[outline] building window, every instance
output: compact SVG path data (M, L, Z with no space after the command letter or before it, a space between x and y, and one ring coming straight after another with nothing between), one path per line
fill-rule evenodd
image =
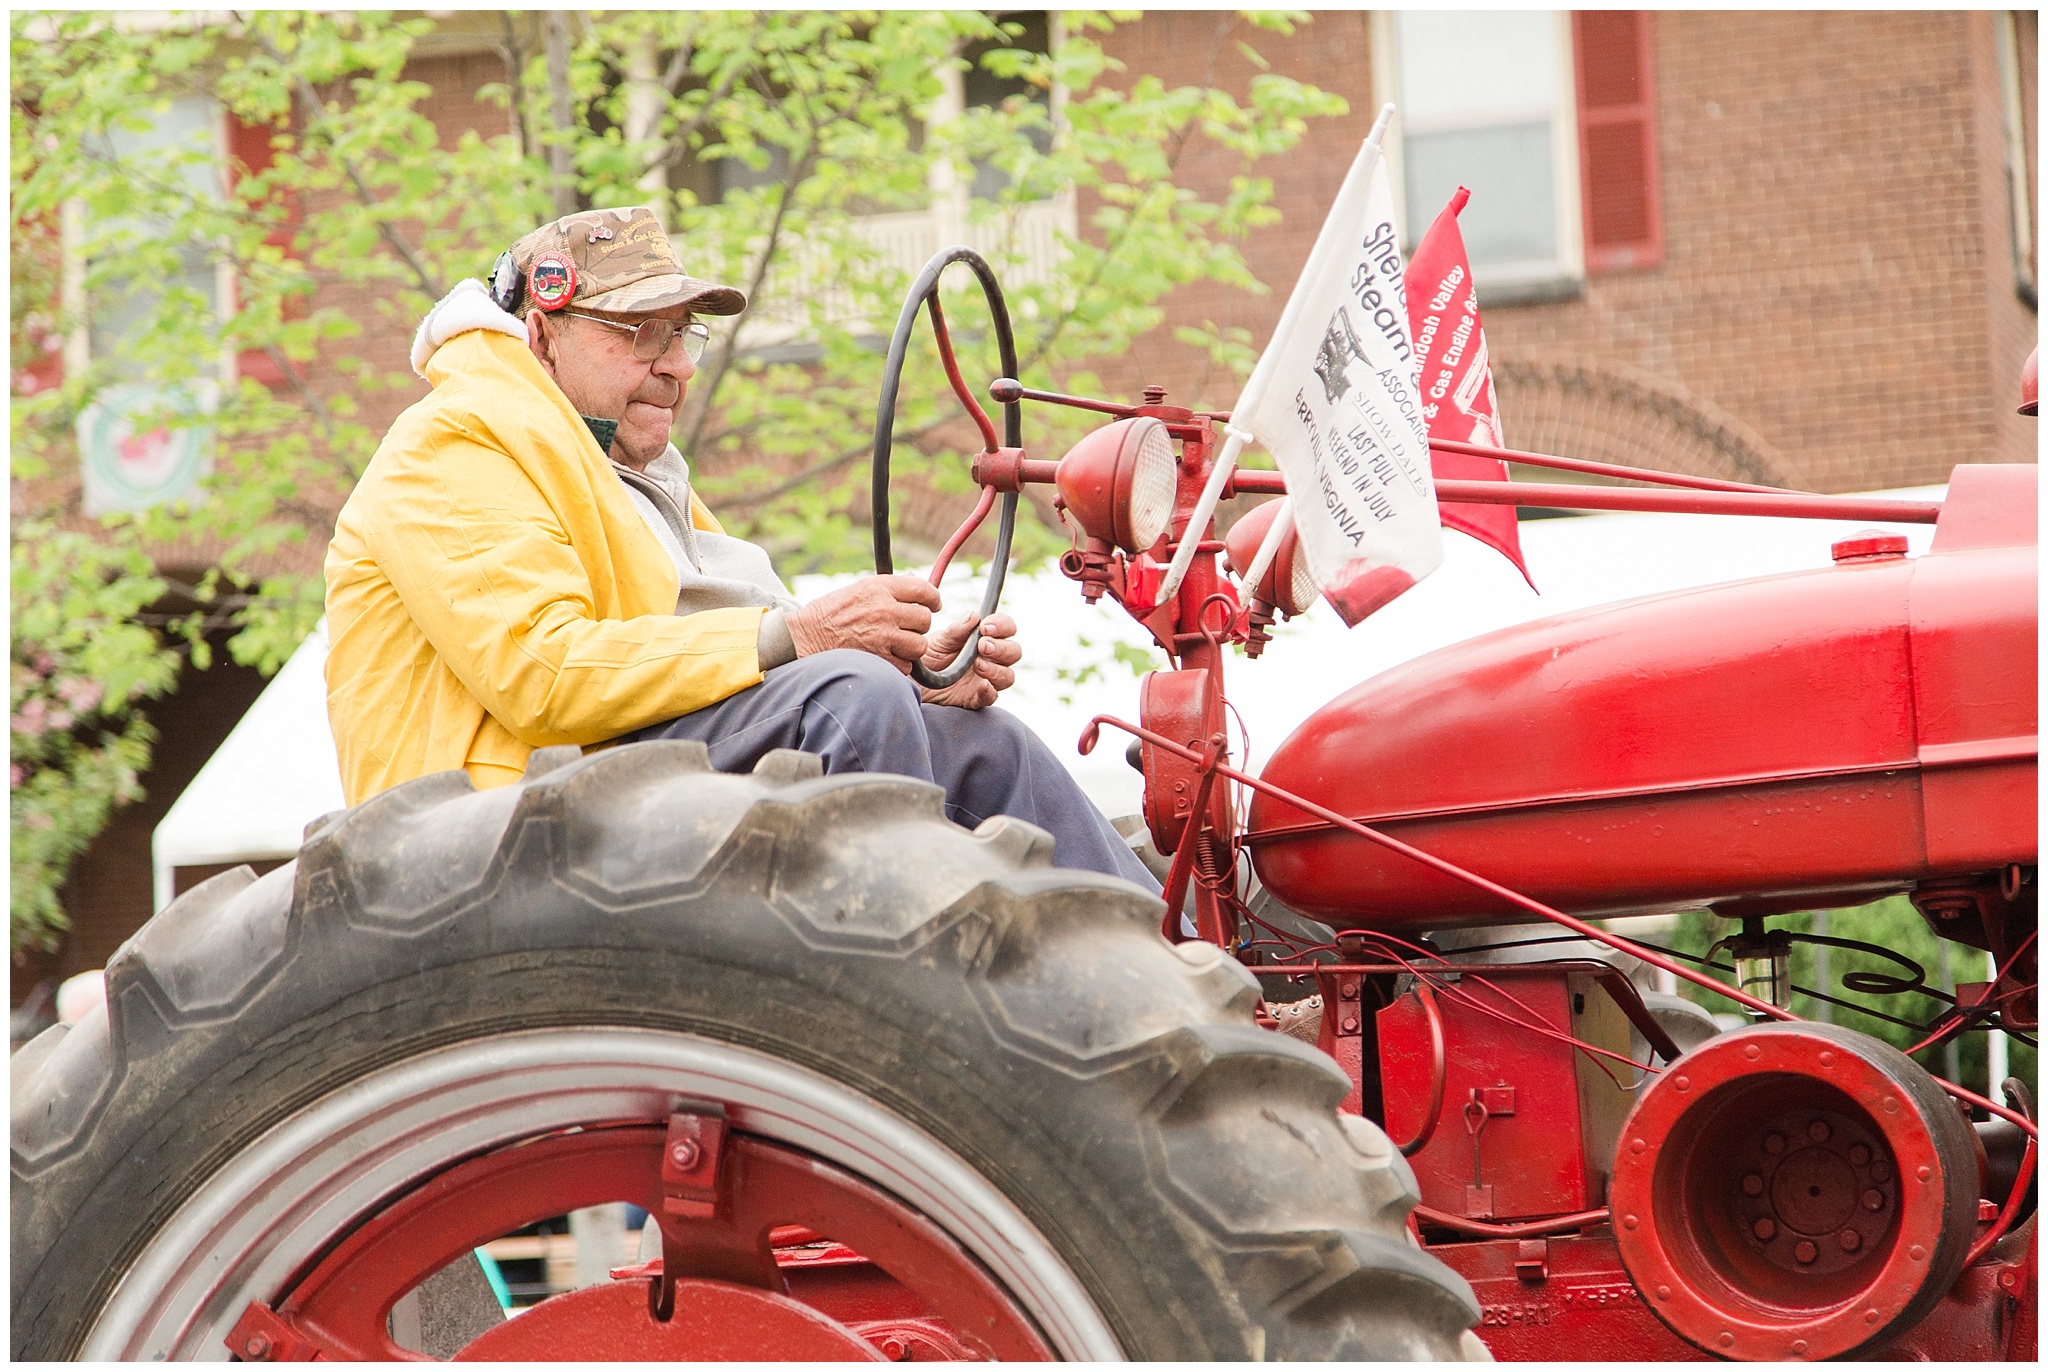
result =
M1462 12L1401 11L1376 15L1376 85L1398 108L1387 146L1409 248L1461 184L1473 194L1459 221L1478 285L1490 301L1534 300L1575 292L1585 272L1571 18L1564 11Z
M221 108L205 96L190 95L174 98L141 130L116 129L107 135L104 153L123 162L147 166L197 200L219 201L224 195L221 177L224 132ZM86 313L86 355L108 361L116 371L124 371L122 354L171 289L191 293L216 317L232 285L223 268L203 245L189 244L180 249L180 269L167 280L109 280L91 294ZM94 228L91 238L107 233L149 237L155 231L144 221L117 220Z
M960 97L965 108L1002 109L1008 101L1018 100L1048 106L1050 93L1019 78L999 76L983 67L981 57L997 45L982 43L970 46L963 55L969 67L962 75ZM1042 54L1050 53L1050 15L1046 12L999 13L999 20L1017 25L1021 31L1000 46ZM1011 178L989 160L979 159L969 191L975 199L996 200L1012 187ZM1049 121L1026 131L1028 140L1041 156L1050 151L1052 135Z

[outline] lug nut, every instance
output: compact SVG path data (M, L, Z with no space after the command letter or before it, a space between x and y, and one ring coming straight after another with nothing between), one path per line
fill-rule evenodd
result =
M1744 1194L1753 1197L1760 1196L1764 1188L1763 1180L1758 1173L1748 1173L1742 1177L1741 1186Z
M1879 1182L1887 1181L1892 1173L1888 1162L1880 1157L1871 1163L1870 1172L1872 1179Z
M1783 1153L1786 1143L1782 1135L1774 1131L1767 1134L1763 1141L1764 1151L1774 1156Z
M1753 1222L1752 1231L1759 1240L1768 1241L1775 1237L1777 1231L1777 1227L1774 1221L1767 1217L1760 1217Z
M1866 1145L1859 1143L1852 1146L1849 1155L1851 1161L1854 1165L1863 1166L1869 1163L1871 1159L1871 1151Z
M1831 1135L1831 1130L1828 1124L1822 1120L1814 1120L1808 1128L1808 1136L1812 1142L1819 1144L1827 1142Z
M681 1169L689 1169L697 1164L701 1155L699 1146L694 1140L684 1139L676 1142L670 1149L670 1159L674 1166Z
M1795 1246L1794 1255L1798 1262L1805 1264L1814 1262L1818 1256L1818 1248L1810 1241L1802 1240Z
M1883 1193L1874 1187L1865 1191L1861 1198L1864 1208L1869 1211L1874 1212L1881 1210L1884 1206L1885 1200Z
M1852 1229L1844 1229L1839 1235L1839 1243L1842 1250L1846 1253L1852 1253L1859 1250L1862 1242L1860 1234Z

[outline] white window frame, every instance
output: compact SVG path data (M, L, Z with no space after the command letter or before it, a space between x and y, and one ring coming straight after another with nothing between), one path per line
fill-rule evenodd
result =
M1473 264L1473 280L1483 303L1531 303L1578 294L1586 279L1575 59L1571 11L1553 11L1558 39L1557 104L1546 113L1552 122L1551 142L1557 258L1551 261ZM1407 203L1402 143L1409 125L1401 106L1399 11L1376 10L1370 20L1372 103L1375 110L1391 100L1397 109L1383 140L1398 221L1403 226L1405 244L1411 247L1428 225L1412 220ZM1414 130L1418 133L1491 126L1509 121L1496 114L1481 120L1430 120ZM1432 218L1439 207L1422 207Z
M66 377L83 374L92 362L90 301L86 283L87 261L84 247L88 223L83 200L66 200L60 218L60 249L62 256L59 305L71 323L63 348L63 366ZM214 150L212 161L224 203L232 194L228 163L231 149L227 107L214 100L213 138ZM215 314L218 321L230 320L239 309L238 283L233 265L224 255L215 259ZM232 389L240 377L235 350L223 345L217 363L217 378L224 391ZM137 25L147 32L167 25L150 21L155 17L142 14Z
M2017 47L2016 15L2008 10L1993 14L2000 79L2006 167L2014 268L2018 287L2024 298L2037 299L2037 283L2030 259L2034 256L2034 227L2027 167L2026 135Z

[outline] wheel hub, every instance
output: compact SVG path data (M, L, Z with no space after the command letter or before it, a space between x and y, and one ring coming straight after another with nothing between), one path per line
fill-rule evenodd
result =
M650 1311L650 1279L631 1279L558 1295L473 1341L455 1355L454 1361L642 1361L679 1362L756 1360L766 1348L787 1361L882 1361L882 1353L858 1334L796 1300L756 1288L715 1281L684 1279L675 1283L673 1317L658 1321Z
M1848 1269L1883 1242L1897 1216L1896 1173L1882 1138L1840 1111L1794 1110L1772 1120L1753 1134L1742 1159L1733 1205L1740 1226L1768 1262L1787 1272L1821 1275Z

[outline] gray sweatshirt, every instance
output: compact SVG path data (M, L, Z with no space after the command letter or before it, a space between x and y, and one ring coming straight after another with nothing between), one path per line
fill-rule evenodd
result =
M758 649L763 672L794 660L796 653L785 616L799 607L774 571L765 550L744 540L695 528L690 519L689 466L672 443L640 473L614 460L612 464L644 521L674 561L680 582L675 614L684 615L712 609L755 605L769 609L760 629Z

